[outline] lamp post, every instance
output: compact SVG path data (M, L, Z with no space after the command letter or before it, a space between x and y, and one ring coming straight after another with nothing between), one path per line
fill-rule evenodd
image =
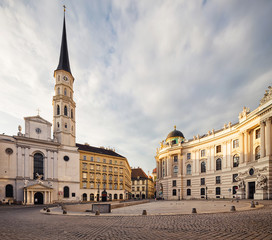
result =
M208 199L207 196L207 191L208 187L206 185L206 201Z
M100 197L100 188L99 190L100 184L98 184L98 190L97 201L101 200L99 199Z

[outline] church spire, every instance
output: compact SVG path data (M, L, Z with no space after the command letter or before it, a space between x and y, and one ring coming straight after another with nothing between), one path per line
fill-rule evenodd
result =
M70 69L69 58L68 51L67 40L66 33L65 16L65 6L63 6L64 8L64 16L63 27L62 40L60 54L59 62L58 66L56 70L64 70L72 74Z

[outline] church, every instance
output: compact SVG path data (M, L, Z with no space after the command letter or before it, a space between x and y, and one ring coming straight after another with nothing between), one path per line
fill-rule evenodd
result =
M252 111L245 107L239 115L237 123L233 124L230 122L224 125L222 129L216 130L212 129L203 135L197 135L190 139L186 139L182 132L174 128L160 144L155 156L157 168L157 179L156 186L157 198L161 198L169 200L190 199L201 199L230 198L263 200L268 199L272 199L272 149L271 142L272 134L271 130L272 108L272 88L269 86L260 102L259 107Z
M76 133L75 111L76 105L73 99L73 90L74 78L70 68L66 35L65 16L64 16L63 29L61 47L58 68L54 71L55 87L55 93L53 99L53 125L49 122L38 115L24 118L25 122L25 132L22 134L22 127L18 126L18 134L14 136L0 135L0 200L2 203L15 202L19 204L33 204L38 203L43 204L52 203L58 201L65 202L80 201L79 190L79 154L75 143ZM51 136L53 130L53 139Z

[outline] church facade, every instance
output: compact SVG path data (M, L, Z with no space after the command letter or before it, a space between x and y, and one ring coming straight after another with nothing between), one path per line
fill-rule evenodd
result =
M0 135L0 201L4 203L17 201L17 203L30 204L40 203L43 204L52 203L58 201L63 202L80 201L79 188L79 154L75 142L75 108L76 106L73 100L73 88L74 78L70 69L66 33L65 19L64 17L62 39L59 63L58 68L54 71L55 87L55 94L53 98L53 138L51 137L52 129L52 124L39 116L25 117L25 133L22 133L22 129L19 125L17 136Z
M269 87L261 101L259 107L251 112L248 108L244 108L239 115L239 122L235 124L228 123L221 129L217 131L213 130L202 136L198 135L187 141L182 132L175 129L169 133L166 139L160 143L156 153L157 177L156 187L157 197L169 200L190 199L196 199L203 198L207 199L220 198L259 199L272 199L272 149L271 142L272 134L271 130L272 108L272 88Z

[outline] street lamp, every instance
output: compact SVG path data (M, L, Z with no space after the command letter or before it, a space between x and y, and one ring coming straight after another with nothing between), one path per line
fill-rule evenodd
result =
M208 187L206 185L206 201L208 199L207 196L207 191Z
M98 196L97 201L101 200L99 199L100 197L100 189L99 191L100 184L98 184L98 193L97 198Z

